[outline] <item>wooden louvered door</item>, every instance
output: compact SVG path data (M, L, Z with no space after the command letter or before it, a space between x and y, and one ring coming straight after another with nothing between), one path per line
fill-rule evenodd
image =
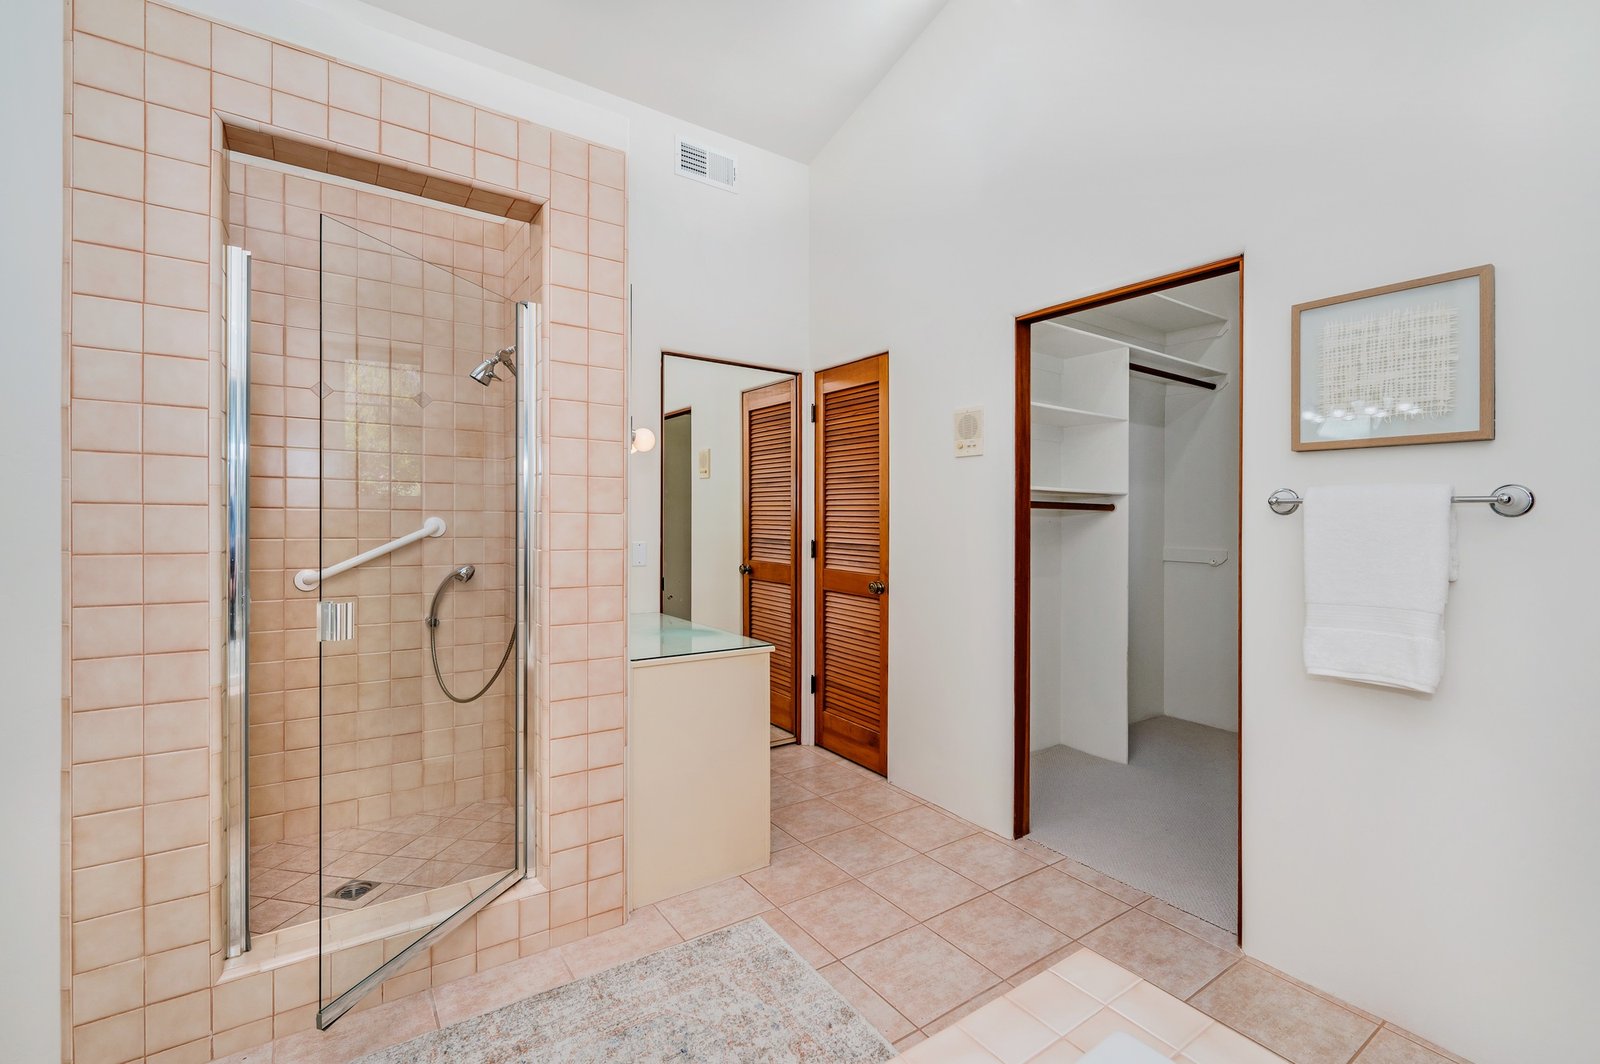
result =
M821 746L881 774L887 774L888 488L888 430L887 387L888 356L883 354L817 373L816 421L817 477L816 648L817 652L816 742Z
M770 690L770 720L773 725L795 735L798 731L798 540L799 428L796 378L742 392L742 422L744 482L742 496L743 557L743 630L746 635L772 643Z

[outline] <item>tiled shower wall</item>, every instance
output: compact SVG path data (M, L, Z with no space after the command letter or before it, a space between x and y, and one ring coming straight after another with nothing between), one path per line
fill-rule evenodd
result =
M66 1055L75 1061L200 1061L313 1026L318 984L311 959L261 972L224 965L222 916L221 609L221 252L227 195L221 121L544 203L540 302L545 306L539 441L545 461L539 523L537 669L531 717L538 883L498 900L383 988L390 999L621 923L624 636L624 165L619 153L142 0L69 0L67 7L68 304L65 309L67 666L64 729L63 1025Z
M490 677L507 643L515 608L515 439L511 383L483 387L465 376L481 357L513 342L515 300L532 298L539 273L530 223L486 219L235 158L229 168L228 240L252 251L250 843L253 847L317 834L319 805L319 676L314 593L295 587L295 573L319 565L319 528L330 563L412 531L429 515L445 518L448 534L327 582L324 597L358 601L357 640L329 647L320 764L329 785L320 807L326 831L487 799L510 802L514 761L511 677L505 673L482 698L461 706L447 700L433 677L422 619L438 581L450 567L472 562L477 573L440 604L447 621L435 630L443 672L458 694L474 692ZM323 481L318 481L318 415L323 417ZM319 334L319 302L325 297L327 337Z

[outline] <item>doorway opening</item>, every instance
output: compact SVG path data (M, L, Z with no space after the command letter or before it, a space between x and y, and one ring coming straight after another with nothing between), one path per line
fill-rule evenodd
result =
M799 576L800 422L797 372L700 356L663 352L661 375L662 419L662 555L661 612L692 623L771 642L770 736L773 746L795 742L800 731L799 649Z
M1015 834L1040 843L1237 936L1240 930L1239 673L1242 258L1232 258L1022 315L1016 321L1017 388Z

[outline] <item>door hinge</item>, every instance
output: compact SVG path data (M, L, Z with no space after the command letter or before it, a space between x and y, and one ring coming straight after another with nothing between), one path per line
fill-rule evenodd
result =
M817 405L813 402L810 406L810 421L815 424L817 420Z
M660 580L661 590L665 592L666 586L666 580L664 576Z
M809 678L809 689L810 693L815 694L817 690L817 677L815 674L811 674Z
M815 559L817 556L817 544L815 539L810 539L809 554L810 558Z

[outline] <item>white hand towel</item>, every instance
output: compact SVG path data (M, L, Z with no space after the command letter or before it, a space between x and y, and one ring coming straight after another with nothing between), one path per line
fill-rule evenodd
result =
M1304 508L1306 621L1303 656L1308 673L1430 693L1435 692L1443 671L1444 643L1443 615L1449 583L1456 575L1452 489L1445 485L1378 485L1308 489Z

